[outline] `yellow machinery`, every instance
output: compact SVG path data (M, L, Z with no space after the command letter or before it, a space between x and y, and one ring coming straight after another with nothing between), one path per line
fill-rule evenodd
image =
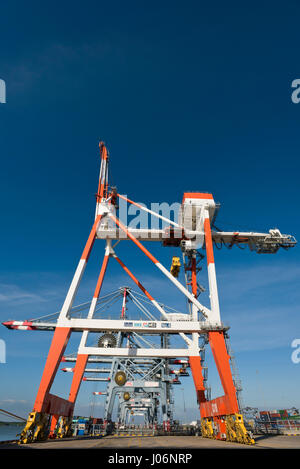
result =
M43 440L47 437L45 433L47 426L48 422L48 418L47 414L35 412L30 413L24 429L21 433L20 437L19 444L24 444L29 443L34 441Z
M59 424L59 427L57 431L56 438L63 438L67 437L72 436L72 426L71 428L72 422L72 418L65 417L61 417Z
M31 443L37 441L42 441L47 439L48 435L49 419L49 415L45 413L34 412L30 413L25 427L21 433L20 436L19 444L24 444ZM61 417L59 423L57 432L54 437L59 438L63 438L67 437L72 436L72 418L65 417Z
M172 261L171 269L170 270L171 274L175 277L178 277L180 270L181 265L180 260L180 258L176 256L173 256Z
M209 438L214 438L214 433L212 423L212 419L210 418L205 418L201 419L201 433L202 437Z
M256 441L252 438L252 434L246 430L243 419L242 415L237 413L230 415L225 416L226 436L226 441L228 441L243 444L254 445ZM213 419L211 418L201 418L201 435L205 438L220 439L219 433L214 426Z
M255 444L255 440L254 440L246 429L244 423L242 414L235 414L226 416L226 440L239 443L251 445Z

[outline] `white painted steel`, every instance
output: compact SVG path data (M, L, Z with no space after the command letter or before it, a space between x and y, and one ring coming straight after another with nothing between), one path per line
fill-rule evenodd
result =
M210 319L211 317L211 311L200 303L194 296L195 295L191 294L174 276L160 263L158 262L155 264L162 273L180 290L197 308L206 318Z
M164 317L169 320L169 316L159 304L154 298L151 301L153 305L162 315ZM182 333L180 333L181 338L188 344L186 345L190 345L191 343L190 339L187 337ZM111 246L111 255L116 258L117 257Z
M209 293L211 308L212 316L212 320L216 322L220 322L220 312L218 295L217 282L216 277L215 264L211 262L208 266L208 271L209 289Z
M79 347L78 353L83 354L99 356L129 357L131 358L138 357L160 357L169 358L185 357L194 356L194 352L189 349L162 349L126 348L109 348L87 347Z
M169 237L166 234L165 230L155 229L142 229L126 227L131 235L132 235L140 241L158 241L160 242ZM117 228L109 228L105 230L103 226L99 226L96 236L99 239L128 240L129 238L126 233L121 230ZM186 237L193 238L197 235L198 236L203 235L203 233L188 231L185 233Z
M208 265L208 273L209 289L209 293L211 309L211 313L213 321L218 322L220 322L220 312L218 294L216 275L215 266L214 262L210 262ZM209 213L208 209L205 209L204 213L205 219L207 219L210 224L209 217Z
M142 210L153 215L158 218L178 228L182 228L180 225L173 221L151 210L146 207L144 207L138 203L135 202L133 205L137 206L138 207ZM131 204L128 200L127 197L122 195L123 200L126 199L126 201L130 204Z
M274 243L290 239L290 235L282 234L277 239L268 232L267 233L255 232L244 232L240 231L232 232L216 231L212 230L212 237L213 241L219 243L222 241L229 243L233 242L237 235L241 238L245 238L248 240L243 242L243 244L262 242L266 239L274 239ZM153 229L140 229L127 227L130 234L140 241L147 241L160 242L167 238L165 230ZM113 228L104 229L104 227L100 225L96 234L97 239L128 240L128 236L122 230ZM188 239L202 239L204 235L204 231L190 230L185 229L185 237Z
M76 270L70 286L59 316L58 323L58 327L61 320L65 319L68 315L72 307L75 296L85 269L88 262L84 259L80 259Z
M86 377L85 376L84 381L91 381L106 382L110 381L110 379L108 378L102 378L90 377Z
M71 318L60 321L60 327L69 327L74 331L93 331L97 332L106 331L134 332L148 334L146 333L157 334L166 333L170 334L183 332L184 333L194 333L192 332L204 333L210 330L223 328L217 321L214 323L207 321L203 322L187 321L151 321L129 320L118 320L96 319L91 319Z

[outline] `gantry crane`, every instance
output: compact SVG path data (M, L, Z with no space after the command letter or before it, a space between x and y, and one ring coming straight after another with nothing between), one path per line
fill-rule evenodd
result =
M189 362L181 360L173 360L171 365L181 365L179 370L170 368L168 358L152 358L144 359L131 357L89 358L82 381L108 384L105 392L95 392L94 395L106 396L104 412L104 433L106 434L112 430L112 413L116 398L122 399L125 394L129 397L136 397L145 392L152 397L162 410L163 428L170 428L172 412L172 408L170 396L172 386L180 383L178 377L188 376L187 368ZM122 299L120 319L127 319L128 302L136 307L137 313L130 311L131 320L134 316L135 321L143 319L154 321L158 320L149 309L149 299L128 287L121 287L97 300L96 317L119 315L116 311L116 300ZM160 341L153 343L144 334L119 332L117 333L94 334L93 345L101 348L122 347L129 347L133 350L148 344L152 347L159 347L162 343L168 343L168 334L164 333L160 335ZM26 321L30 324L30 330L45 331L52 331L57 327L58 313ZM76 318L81 317L89 307L91 303L84 303L73 308L70 317ZM4 324L11 329L18 329L29 328L24 326L25 322L15 321L8 321ZM59 431L53 426L50 432L49 437L56 435L62 436L64 429L60 426L61 420L57 424ZM62 356L62 362L76 362L77 356L72 355ZM62 371L66 373L73 373L75 369L71 367L63 367ZM176 315L176 310L165 305L160 306ZM27 430L23 440L27 441L29 432ZM156 416L152 411L152 419ZM151 416L148 412L148 421Z
M44 434L45 420L51 418L51 430L56 426L59 417L63 417L65 428L69 427L80 385L90 357L141 358L188 359L192 373L201 415L202 435L219 439L226 439L248 443L254 443L245 430L239 407L225 337L227 330L221 320L214 257L213 246L225 245L230 248L234 246L247 247L259 253L276 253L279 248L288 249L297 244L294 236L281 234L277 228L266 233L244 232L223 232L213 227L219 208L211 193L193 192L184 192L178 223L131 200L109 185L108 176L109 154L104 143L100 142L101 165L96 202L95 220L54 328L53 338L33 409L27 423L27 428L33 428L35 436ZM95 313L109 259L115 259L161 315L160 320L137 321L98 319ZM156 267L187 299L189 306L188 313L168 313L117 255L116 248L120 240L133 242ZM102 332L109 334L114 331L123 333L179 336L182 343L181 348L165 347L120 347L117 343L110 347L89 346L87 342L89 334ZM86 317L75 318L72 314L72 306L94 244L96 240L105 240L105 251L94 294ZM69 398L63 399L50 393L51 387L71 334L75 331L81 331L82 335L77 354ZM123 223L118 215L118 204L120 200L133 205L168 224L167 228L130 228ZM205 385L203 361L201 357L202 346L198 343L204 338L209 342L224 391L224 396L210 400ZM171 272L157 260L144 245L144 241L160 242L164 246L181 247L183 257L186 283L181 283L178 279L179 262L176 258L171 265ZM202 288L198 280L204 251L206 255L210 305L206 307L198 300ZM20 325L13 323L10 327L31 329L33 325L28 321Z

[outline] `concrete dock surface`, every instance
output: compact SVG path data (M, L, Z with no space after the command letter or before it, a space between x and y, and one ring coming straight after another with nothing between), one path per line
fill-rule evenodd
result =
M19 450L33 449L103 449L102 448L115 450L120 449L164 449L168 450L173 448L192 449L288 449L300 449L300 436L268 435L264 436L255 436L256 444L251 446L235 443L221 441L194 436L150 436L144 437L140 436L119 437L115 436L95 437L70 438L40 442L24 445L19 445L16 443L4 443L0 445L0 449L21 449Z

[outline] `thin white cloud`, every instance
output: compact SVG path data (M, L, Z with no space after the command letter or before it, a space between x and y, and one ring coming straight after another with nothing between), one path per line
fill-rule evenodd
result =
M284 263L274 261L274 265L262 265L258 266L227 268L221 265L217 274L218 278L222 320L231 327L230 332L234 349L238 351L264 350L290 346L290 342L295 338L300 330L299 290L300 267L292 263ZM40 283L35 283L34 278L30 279L39 293L34 292L32 288L24 287L29 284L26 276L18 278L18 284L0 282L0 300L2 305L11 304L34 304L35 308L30 313L30 317L38 317L40 310L44 309L49 314L59 311L67 291L72 275L66 280L65 276L53 277L53 273L42 272ZM151 274L141 272L139 268L135 273L149 291L157 300L186 312L186 300L167 279L158 273ZM121 272L117 274L109 275L105 280L102 293L104 294L125 285L130 285L135 291L140 291L127 275ZM91 299L97 278L88 278L79 290L79 295L74 304ZM22 308L20 308L16 318L22 318ZM205 296L201 295L200 301L205 304ZM206 277L205 268L201 276ZM39 273L35 273L35 277L39 279ZM256 294L261 301L257 301Z
M3 399L5 400L0 400L1 403L12 404L22 403L23 404L29 402L25 400L11 399Z
M17 301L18 303L22 302L35 301L44 301L42 297L39 295L30 291L26 290L21 287L17 285L11 284L6 284L0 283L0 302L8 302Z

